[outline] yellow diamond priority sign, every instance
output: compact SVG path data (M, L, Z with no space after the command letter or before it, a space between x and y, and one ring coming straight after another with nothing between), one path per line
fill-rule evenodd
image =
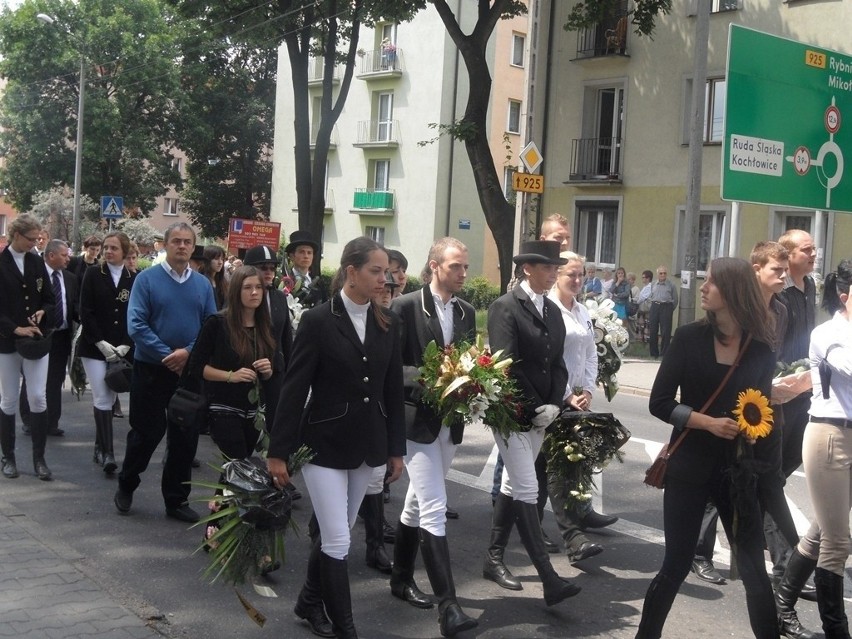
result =
M538 167L542 164L543 158L536 144L531 140L522 150L520 154L520 159L528 173L534 173Z

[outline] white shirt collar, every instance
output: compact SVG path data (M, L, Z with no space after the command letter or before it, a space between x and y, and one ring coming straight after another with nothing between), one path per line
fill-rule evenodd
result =
M531 288L527 280L525 279L520 283L520 287L525 291L541 316L543 316L544 300L544 295L535 293Z
M169 264L166 259L161 262L162 266L172 279L178 283L182 283L189 279L192 272L191 266L187 265L182 274L178 274Z

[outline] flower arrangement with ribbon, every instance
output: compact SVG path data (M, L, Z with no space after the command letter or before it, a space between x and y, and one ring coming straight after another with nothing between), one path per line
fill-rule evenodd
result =
M595 486L593 475L599 473L614 459L623 464L624 453L621 449L632 435L611 413L580 412L568 409L549 427L541 450L546 457L548 473L554 474L570 488L566 491L567 505L572 506L590 500L592 496L591 491Z
M608 401L612 400L619 388L616 374L621 366L623 352L627 349L629 342L629 334L614 310L614 302L610 299L606 299L599 302L590 299L584 302L593 323L593 329L598 358L598 373L596 381L603 387L605 395Z
M433 408L447 427L461 422L468 424L481 419L487 427L505 439L512 433L526 430L519 422L523 415L522 398L515 382L508 374L513 359L503 356L502 350L492 353L485 348L479 335L475 344L461 342L441 348L433 341L428 344L424 352L419 381L422 391L422 401Z

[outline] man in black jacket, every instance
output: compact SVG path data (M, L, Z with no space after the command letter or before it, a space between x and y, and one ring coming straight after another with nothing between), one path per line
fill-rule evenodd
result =
M391 588L394 595L419 608L432 607L432 603L415 585L413 575L418 543L422 546L425 566L434 592L439 600L439 622L442 636L451 636L477 626L477 622L465 614L457 603L446 534L446 495L445 476L463 436L463 423L447 428L442 426L441 419L432 409L419 401L419 371L426 346L433 341L441 347L463 340L472 341L476 335L475 312L471 305L455 296L463 287L469 265L468 252L464 244L454 238L446 237L435 242L430 250L425 272L428 283L423 288L395 299L390 307L401 316L403 369L406 389L406 439L407 453L404 459L410 479L405 505L397 527Z

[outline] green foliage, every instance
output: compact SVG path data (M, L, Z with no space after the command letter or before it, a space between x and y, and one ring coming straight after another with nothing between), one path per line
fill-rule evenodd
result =
M126 233L131 240L140 246L149 246L153 245L155 236L158 232L147 220L143 219L124 218L116 223L116 229Z
M0 184L8 190L8 197L20 211L30 208L35 194L58 184L73 185L80 61L82 56L86 75L85 93L82 192L96 200L103 194L123 195L127 209L138 209L143 215L152 210L155 201L176 179L164 150L173 145L174 96L178 93L175 42L180 32L159 0L81 0L75 3L68 0L25 0L16 10L6 8L0 16L0 74L8 81L0 103L0 153L7 161L0 175ZM44 24L35 18L41 11L55 18L54 24Z
M53 187L33 194L31 207L28 212L34 215L45 226L52 237L69 241L73 224L73 193L71 189L67 187ZM100 222L100 205L87 196L83 195L80 201L80 223L81 237L85 237L94 233L99 230Z
M486 310L500 295L500 289L483 276L477 276L467 280L464 285L463 289L458 296L467 301L477 309Z
M137 261L137 267L138 273L145 269L150 267L153 263L151 259L145 258L140 257Z
M428 128L439 131L436 136L428 140L418 141L417 145L422 147L437 142L442 136L447 135L455 140L462 141L473 141L476 137L478 133L478 128L476 123L468 121L463 118L450 124L432 123L427 124Z
M623 5L623 0L584 0L574 5L569 13L566 23L563 27L566 31L576 31L595 26L597 24L609 20L618 15ZM634 9L629 13L636 35L652 36L658 16L670 14L671 8L671 0L642 0L635 3Z

